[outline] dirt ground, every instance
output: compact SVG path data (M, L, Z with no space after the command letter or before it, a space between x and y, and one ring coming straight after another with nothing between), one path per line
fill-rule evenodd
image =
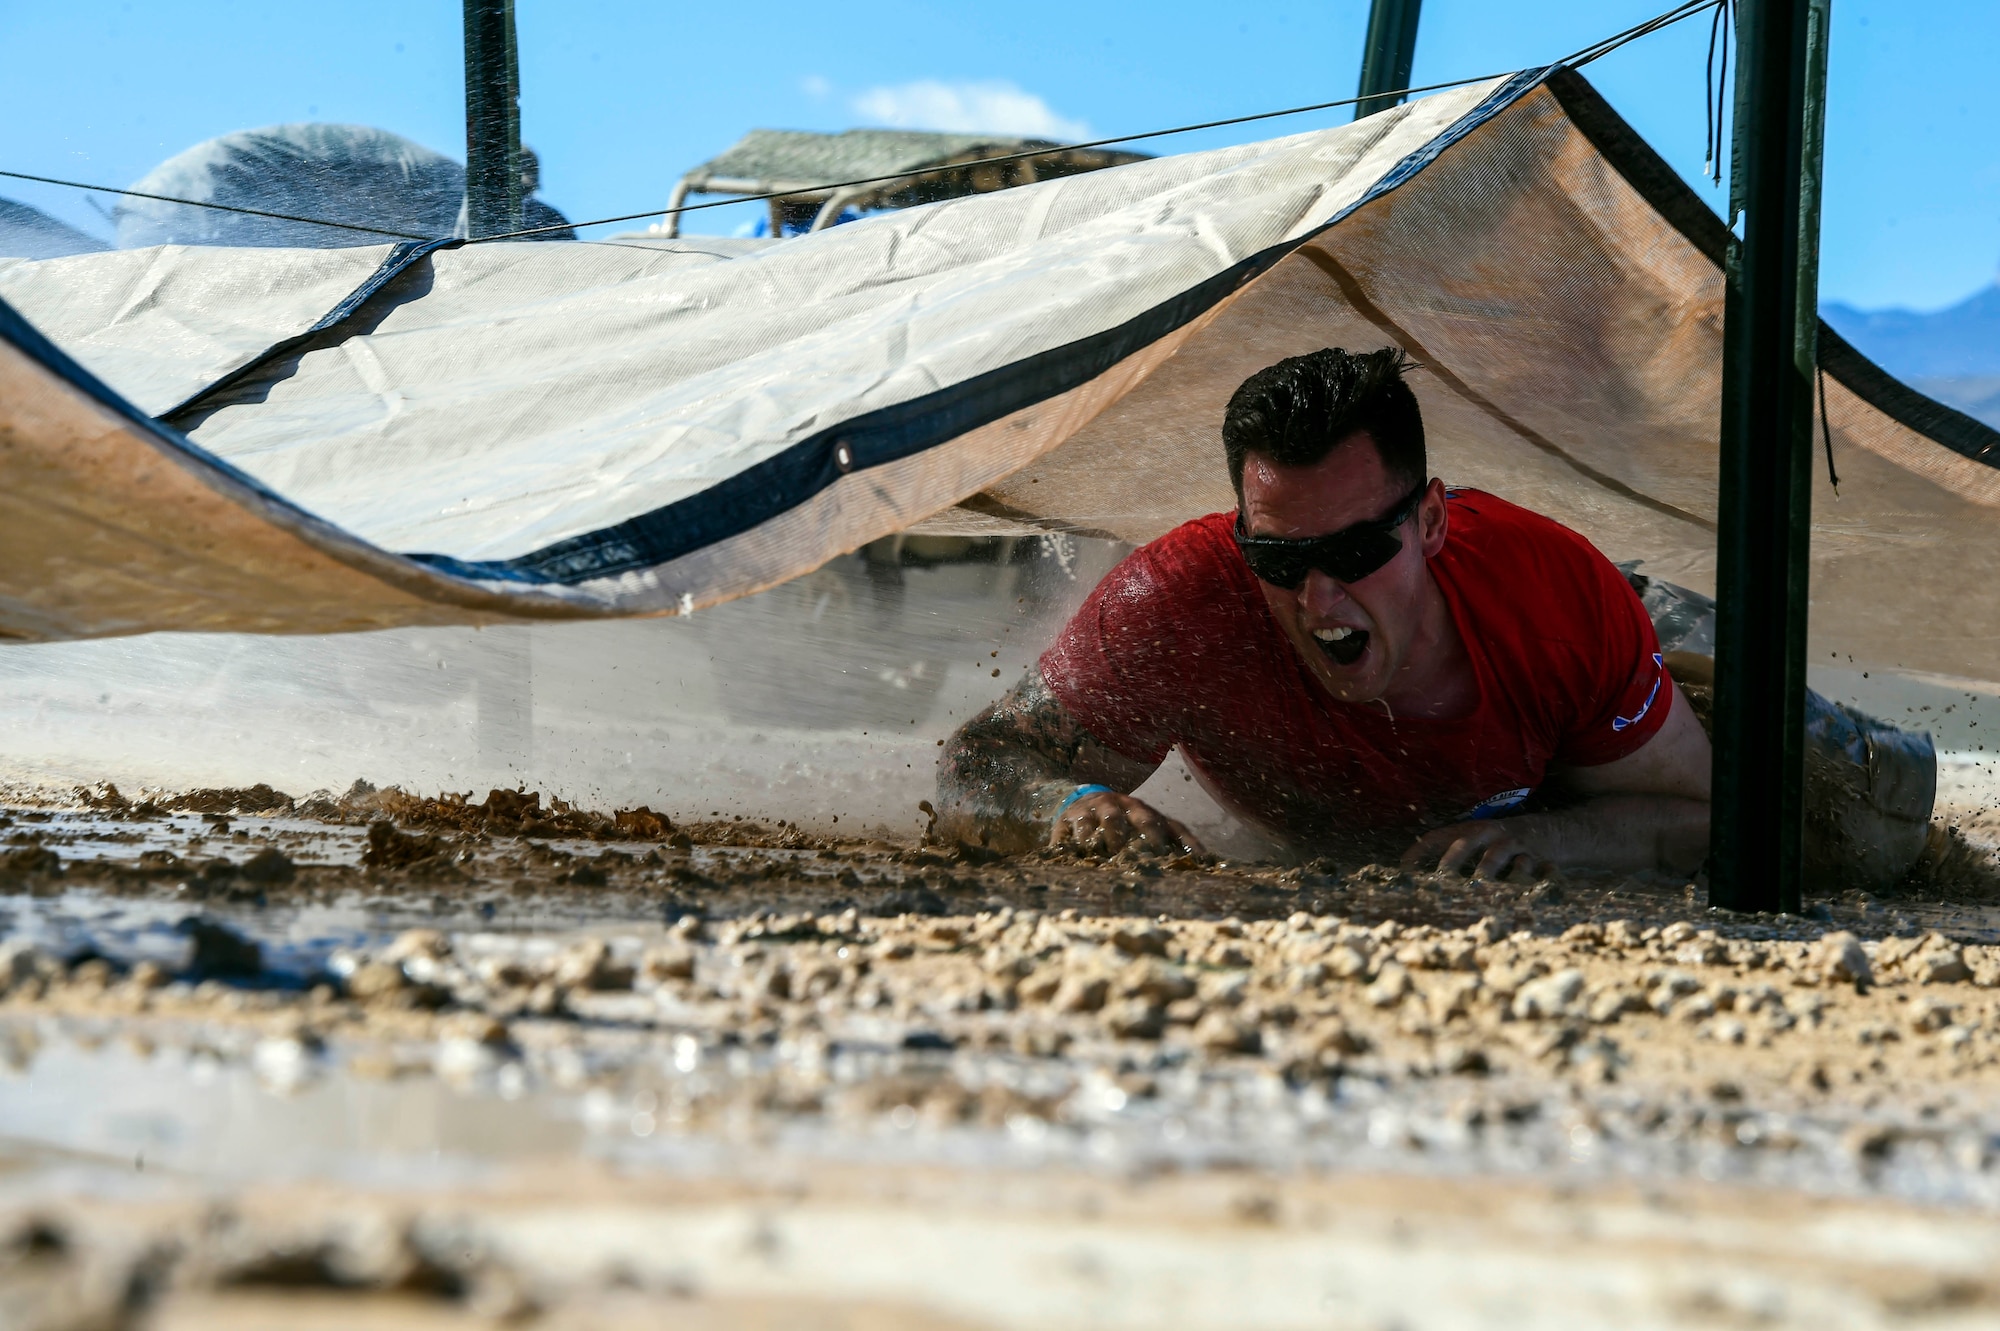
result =
M1943 838L1927 870L1893 894L1816 900L1803 918L1708 912L1698 883L1575 875L1510 885L1327 863L1283 870L1194 859L1023 857L636 810L589 812L511 792L427 800L361 787L297 801L276 791L10 791L0 822L0 1121L8 1122L0 1184L0 1324L15 1326L443 1325L496 1320L555 1325L1065 1326L1712 1325L1988 1325L2000 1317L2000 898L1985 850Z

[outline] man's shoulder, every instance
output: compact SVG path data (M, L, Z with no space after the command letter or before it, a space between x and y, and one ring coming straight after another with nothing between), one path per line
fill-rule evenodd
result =
M1450 526L1444 553L1468 573L1484 572L1503 579L1530 574L1559 577L1565 574L1593 577L1611 564L1586 537L1553 519L1479 489L1449 488Z
M1185 522L1135 550L1099 583L1078 615L1095 620L1114 636L1143 629L1149 642L1163 633L1184 641L1212 645L1246 631L1245 616L1263 604L1231 535L1234 512L1208 515Z
M1523 650L1542 652L1566 643L1590 656L1603 646L1606 615L1617 615L1626 599L1636 599L1622 573L1584 536L1553 519L1484 492L1467 490L1454 492L1450 531L1438 573L1455 587L1465 615L1483 631L1518 642Z
M1629 676L1635 664L1657 651L1648 616L1622 573L1585 537L1551 518L1478 491L1457 494L1447 548L1458 547L1440 570L1469 632L1479 638L1488 661L1525 694L1586 692L1592 679Z
M1260 645L1269 643L1256 617L1264 605L1230 534L1234 514L1224 512L1186 522L1136 550L1099 583L1040 660L1043 677L1059 701L1093 737L1133 759L1157 764L1170 741L1163 728L1199 695L1218 707L1232 697L1251 693L1242 670L1260 666Z
M1576 533L1553 519L1489 492L1470 487L1448 486L1446 490L1455 536L1463 525L1480 532L1494 532L1547 538L1576 537Z
M1205 515L1187 521L1140 547L1141 551L1160 557L1216 561L1236 557L1232 534L1236 515L1234 509Z
M1113 580L1141 583L1158 590L1170 590L1185 597L1230 584L1235 573L1244 570L1232 536L1234 511L1206 515L1183 523L1140 547L1113 573Z

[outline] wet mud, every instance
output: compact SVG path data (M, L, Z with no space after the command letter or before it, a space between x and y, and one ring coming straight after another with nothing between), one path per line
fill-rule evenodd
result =
M1469 881L1370 865L1256 866L1197 858L1023 856L643 810L584 811L517 791L423 799L358 786L343 796L293 800L267 788L165 794L13 792L0 826L0 1102L24 1106L23 1078L89 1103L96 1077L151 1077L164 1119L201 1117L201 1085L255 1089L287 1151L319 1149L282 1111L431 1086L525 1125L513 1147L437 1144L489 1169L578 1155L621 1174L743 1177L757 1169L927 1171L982 1178L1174 1177L1252 1180L1231 1226L1292 1214L1300 1182L1392 1175L1436 1187L1747 1188L1746 1195L1844 1197L1857 1206L2000 1207L2000 926L1989 851L1940 829L1926 874L1892 895L1838 894L1797 917L1708 912L1698 882L1570 874L1528 884ZM526 1316L499 1293L543 1276L454 1269L358 1283L381 1292L430 1281L457 1315ZM254 1184L273 1163L162 1129L147 1146L154 1169ZM40 1178L65 1151L103 1163L127 1147L54 1116L15 1175ZM107 1261L102 1218L72 1218L64 1262ZM198 1243L170 1262L188 1299L240 1284L196 1272ZM21 1228L16 1266L47 1245ZM405 1251L395 1271L429 1270Z

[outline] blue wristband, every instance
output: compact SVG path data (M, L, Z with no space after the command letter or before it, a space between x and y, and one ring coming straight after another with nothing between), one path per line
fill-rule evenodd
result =
M1100 793L1118 793L1108 787L1098 784L1082 784L1064 800L1055 811L1054 817L1059 818L1069 806L1085 796Z

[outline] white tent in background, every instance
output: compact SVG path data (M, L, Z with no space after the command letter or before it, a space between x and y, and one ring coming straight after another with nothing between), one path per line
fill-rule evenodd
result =
M166 247L0 265L0 634L46 641L167 629L291 632L684 612L778 584L885 533L1074 531L1142 539L1231 502L1215 439L1225 397L1250 370L1316 346L1403 344L1429 369L1417 378L1438 473L1545 510L1648 572L1706 590L1712 565L1722 290L1722 225L1575 72L1557 68L1430 97L1337 129L1127 166L888 214L782 243L674 241L295 250ZM1831 335L1821 337L1841 493L1816 485L1813 628L1817 650L1946 676L1992 678L2000 641L2000 588L1987 572L2000 514L2000 435L1895 383Z

